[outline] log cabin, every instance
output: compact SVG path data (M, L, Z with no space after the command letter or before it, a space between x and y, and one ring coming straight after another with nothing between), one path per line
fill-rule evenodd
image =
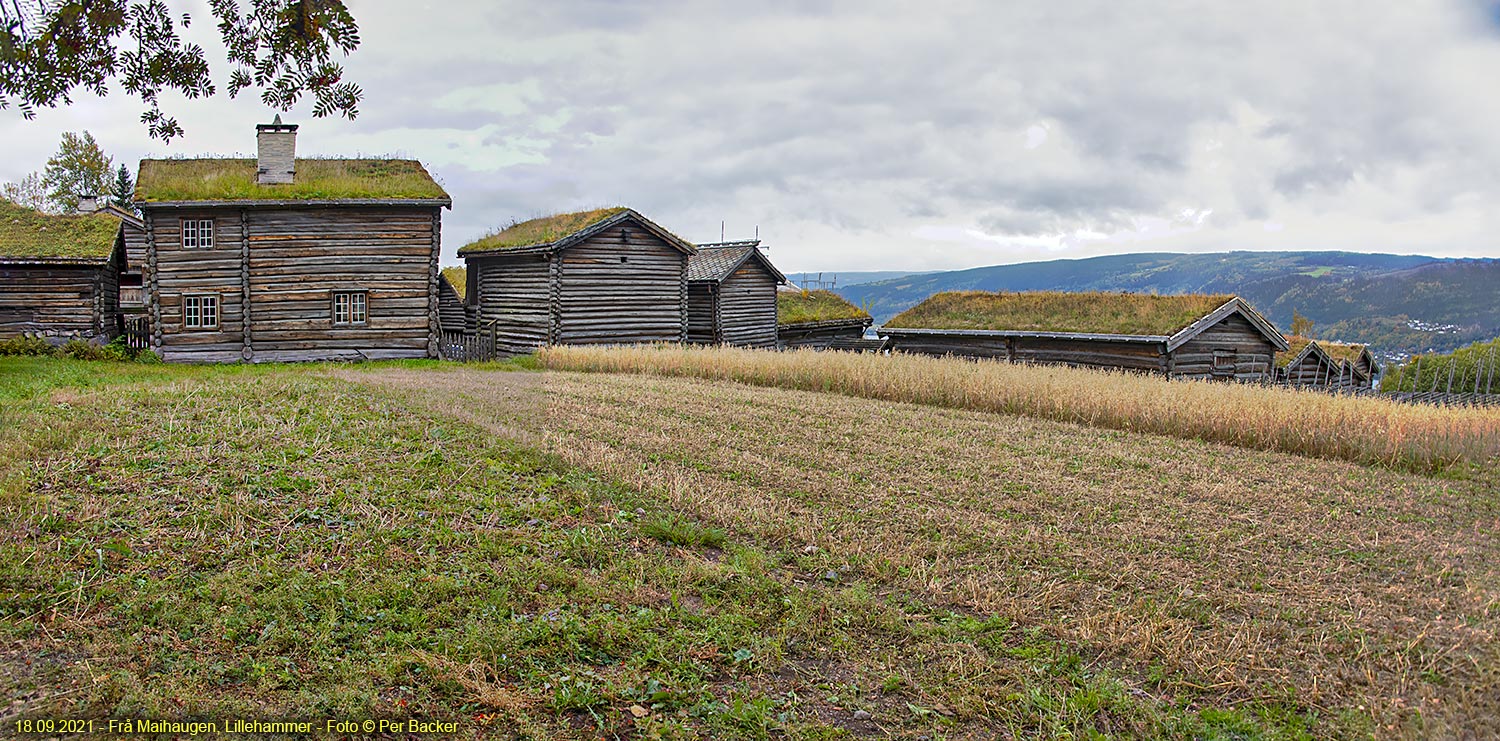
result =
M1170 377L1246 381L1267 380L1274 372L1274 353L1288 349L1287 341L1273 325L1239 297L1224 295L1159 295L1089 292L1039 292L997 293L966 291L937 294L889 321L881 329L894 351L1149 372Z
M688 342L709 345L725 345L758 348L775 348L777 344L777 287L786 283L785 277L760 249L758 240L695 245L698 252L688 260Z
M836 345L860 340L873 320L868 313L832 291L820 290L788 289L779 291L777 296L778 346L784 349L806 348L827 349Z
M1325 388L1339 390L1355 390L1372 388L1374 375L1378 372L1379 365L1366 346L1315 340L1299 336L1287 337L1289 350L1277 356L1277 381L1291 386Z
M118 333L118 279L126 261L118 217L108 214L96 213L59 216L44 214L0 198L0 339L29 335L42 337L57 344L73 338L96 342L108 342Z
M523 355L547 344L624 344L686 341L688 326L688 262L696 247L628 208L615 207L543 217L515 223L458 250L467 267L467 301L476 311L477 332L493 336L498 353Z
M143 216L145 239L144 274L150 345L164 360L196 362L349 360L435 357L437 352L441 213L452 201L419 162L413 160L296 158L296 124L281 124L279 115L274 123L257 125L257 159L226 158L142 160L134 203Z

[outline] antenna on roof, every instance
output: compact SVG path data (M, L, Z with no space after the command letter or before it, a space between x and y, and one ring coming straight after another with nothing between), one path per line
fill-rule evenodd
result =
M755 239L758 248L768 250L769 248L765 246L759 244L759 230L758 223L755 227Z
M721 243L725 242L725 222L721 219Z

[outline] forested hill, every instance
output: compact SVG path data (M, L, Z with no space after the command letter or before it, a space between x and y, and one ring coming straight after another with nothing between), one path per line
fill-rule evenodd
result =
M878 324L936 292L952 290L1097 290L1172 293L1193 292L1227 292L1244 296L1282 328L1289 326L1294 309L1315 321L1315 336L1371 344L1385 355L1452 348L1500 335L1500 259L1443 259L1420 256L1334 252L1231 252L1202 254L1147 253L1028 263L923 274L837 288L839 293L869 309Z

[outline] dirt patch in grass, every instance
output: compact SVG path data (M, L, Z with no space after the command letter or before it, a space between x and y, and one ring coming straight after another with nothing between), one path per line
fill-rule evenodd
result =
M1231 711L1283 730L1306 726L1317 735L1439 736L1500 733L1500 648L1500 559L1493 533L1500 520L1500 502L1484 482L1441 480L1348 464L1030 419L680 379L551 373L543 376L546 413L516 421L501 404L486 404L494 374L390 374L378 378L420 402L433 397L463 407L480 425L492 413L501 432L519 423L572 463L625 480L706 524L768 546L793 568L784 577L811 590L859 587L894 605L905 599L979 631L985 651L947 655L944 681L916 671L908 684L952 712L951 722L1014 719L1009 659L1044 664L1063 678L1071 665L1121 678L1123 692L1178 708ZM1065 715L1096 690L1055 678L1040 705ZM887 668L898 676L914 657L893 653ZM884 673L878 660L861 660L870 677Z

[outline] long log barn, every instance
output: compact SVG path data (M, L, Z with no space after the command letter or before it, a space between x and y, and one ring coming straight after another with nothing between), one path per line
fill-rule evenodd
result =
M872 322L870 314L832 291L826 290L785 289L777 293L778 346L782 348L809 348L821 350L860 340Z
M119 274L126 264L119 217L102 212L71 215L48 215L0 199L0 339L24 335L39 336L58 343L72 338L105 343L116 335L119 297Z
M686 341L688 326L688 260L696 251L694 246L629 208L615 207L543 217L515 223L458 250L467 267L466 301L476 310L477 333L494 337L497 351L507 354L525 354L547 344L624 344Z
M759 240L697 244L697 253L688 259L688 343L768 348L777 347L777 287L786 283L785 277L761 250Z
M436 357L438 345L439 260L442 208L452 207L449 197L418 161L397 159L320 159L295 157L296 124L276 122L257 126L257 159L143 159L134 200L143 217L146 247L143 271L151 347L167 361L209 362L347 360Z
M1274 355L1289 345L1277 329L1242 299L1227 295L1157 295L1091 292L1035 292L1001 293L966 291L939 293L885 323L881 329L895 351L1150 372L1172 377L1249 381L1267 380L1274 372Z
M1366 346L1340 343L1297 336L1287 337L1289 349L1277 357L1277 380L1288 385L1345 390L1367 389L1372 387L1374 375L1378 373L1379 365Z

